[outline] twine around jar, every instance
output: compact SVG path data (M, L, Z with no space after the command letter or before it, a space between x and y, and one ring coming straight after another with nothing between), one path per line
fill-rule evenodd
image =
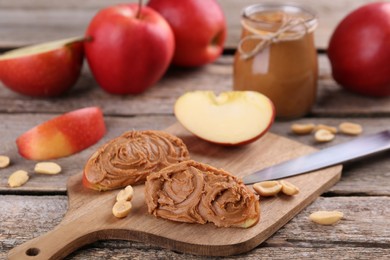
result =
M285 15L282 20L282 24L276 32L265 35L256 34L248 35L241 39L238 45L238 50L242 59L248 59L254 57L258 53L267 48L270 44L275 43L286 40L296 40L301 38L308 33L308 27L304 19L300 18L294 18L290 16ZM252 40L261 40L253 49L249 51L244 51L243 46L246 42ZM297 26L303 26L304 30L297 30L294 34L290 34L288 38L281 39L282 34Z

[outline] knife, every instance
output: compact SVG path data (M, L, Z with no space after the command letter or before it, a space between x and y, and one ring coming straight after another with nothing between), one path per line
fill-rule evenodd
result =
M369 155L375 153L390 149L390 130L386 130L378 133L357 138L351 141L332 146L307 155L303 156L283 162L267 168L263 169L244 177L243 180L245 184L251 184L262 181L279 179L287 177L301 174L331 166Z

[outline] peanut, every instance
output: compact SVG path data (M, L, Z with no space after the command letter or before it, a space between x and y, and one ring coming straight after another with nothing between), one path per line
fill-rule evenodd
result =
M28 181L29 177L28 173L26 171L22 170L19 170L14 172L9 176L8 181L8 183L10 187L19 187L23 185Z
M283 180L281 180L280 183L282 185L282 189L281 189L283 193L290 196L298 194L300 190L299 189L299 188L287 181Z
M61 172L61 166L56 163L52 162L40 162L36 164L34 170L36 173L47 174L57 174Z
M328 142L333 140L335 136L333 133L328 130L325 129L321 129L316 131L314 136L316 141L319 142Z
M263 182L256 183L253 185L253 189L261 196L273 196L277 194L281 191L282 187L282 185L277 181L265 181Z
M344 122L340 124L339 127L341 133L349 135L357 135L361 134L363 130L361 125L349 122Z
M315 126L314 124L292 124L291 129L292 132L296 134L310 134L313 130Z
M0 155L0 168L5 168L9 166L10 162L10 158L8 156Z
M318 124L315 128L314 132L315 131L317 131L323 129L327 130L333 134L336 134L338 131L336 127L331 126L322 124Z
M134 191L131 185L129 185L124 189L120 190L116 197L116 200L119 201L131 201L133 197L134 193Z
M112 212L115 217L119 218L123 218L127 216L130 212L132 208L132 206L131 202L127 201L120 200L122 201L117 201L114 205L112 209Z
M318 224L325 225L330 225L334 224L343 218L343 213L338 211L317 211L311 214L310 214L309 218L314 222Z

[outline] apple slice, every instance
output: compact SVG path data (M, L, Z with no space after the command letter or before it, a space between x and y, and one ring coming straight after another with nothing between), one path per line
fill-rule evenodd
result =
M269 98L257 92L249 91L234 91L224 92L217 96L211 91L195 91L186 93L177 99L174 108L175 115L179 122L189 131L200 138L210 142L226 145L240 145L247 144L256 140L266 133L274 121L275 113L273 104Z
M16 141L19 153L26 159L37 160L45 160L54 159L71 155L80 151L92 145L98 141L104 136L106 129L102 112L99 107L88 107L63 114L39 125L31 129L18 137Z
M37 97L45 97L58 96L71 88L75 83L79 77L83 62L84 55L83 38L77 37L20 48L7 52L0 56L0 79L6 87L21 94Z

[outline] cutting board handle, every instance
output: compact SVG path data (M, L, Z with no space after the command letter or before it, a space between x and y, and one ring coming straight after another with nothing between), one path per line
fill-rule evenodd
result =
M8 254L8 259L13 260L32 259L62 259L80 247L98 240L98 231L91 229L87 222L83 221L82 218L66 224L61 223L53 230L45 234L31 240L10 250Z

